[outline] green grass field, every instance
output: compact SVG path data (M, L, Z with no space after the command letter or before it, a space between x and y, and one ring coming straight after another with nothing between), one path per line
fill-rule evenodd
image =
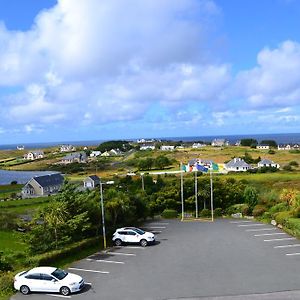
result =
M0 242L1 240L0 247L0 252L2 252L5 254L11 253L17 251L24 252L25 248L26 247L24 242L22 241L23 233L16 232L12 231L0 231Z

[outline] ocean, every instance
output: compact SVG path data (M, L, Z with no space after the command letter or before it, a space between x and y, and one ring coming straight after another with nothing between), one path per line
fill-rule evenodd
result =
M282 133L278 134L259 134L237 135L223 135L201 136L177 137L154 137L155 139L171 141L181 141L185 142L200 141L207 141L211 142L214 138L223 138L227 140L232 144L234 144L239 140L245 138L254 138L259 142L263 140L274 140L278 143L300 143L300 133L287 133L283 134ZM17 148L17 146L24 145L25 149L39 149L51 147L55 147L64 144L71 144L75 146L96 146L105 141L106 140L92 140L88 141L68 141L58 142L36 143L13 144L7 145L0 145L0 150L13 150ZM134 141L137 139L123 139L130 141Z

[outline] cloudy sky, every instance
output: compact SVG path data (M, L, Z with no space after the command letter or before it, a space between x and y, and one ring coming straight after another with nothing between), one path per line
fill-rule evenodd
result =
M226 134L282 133L300 132L300 1L294 0L94 0L11 0L0 2L0 144L56 141L151 137L219 135Z

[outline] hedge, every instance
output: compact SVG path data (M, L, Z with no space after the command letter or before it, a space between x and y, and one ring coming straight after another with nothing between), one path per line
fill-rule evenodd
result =
M162 212L161 216L164 218L177 218L178 214L179 213L175 210L171 209L166 209Z

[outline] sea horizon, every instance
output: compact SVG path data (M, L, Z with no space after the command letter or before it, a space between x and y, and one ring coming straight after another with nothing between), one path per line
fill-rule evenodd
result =
M13 150L17 148L17 146L24 146L25 149L31 149L46 148L53 147L65 144L71 144L75 146L96 146L106 141L113 140L118 140L135 141L142 138L145 138L146 140L153 139L165 141L179 141L186 142L201 141L210 142L216 138L222 138L228 140L232 144L241 139L246 138L254 138L259 142L263 140L275 140L278 144L283 143L300 143L300 133L272 133L268 134L248 134L226 135L210 135L204 136L166 137L148 137L131 138L129 139L125 138L115 139L91 140L69 141L42 142L22 143L8 144L4 144L0 145L0 150Z

